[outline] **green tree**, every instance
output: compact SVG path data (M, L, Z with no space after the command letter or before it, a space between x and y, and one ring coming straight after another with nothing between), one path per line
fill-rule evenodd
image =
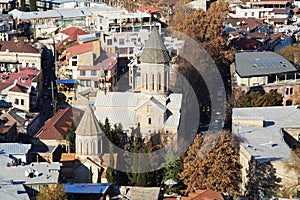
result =
M239 163L239 154L238 143L231 133L227 132L223 132L220 137L215 147L207 154L202 155L199 149L203 144L203 138L200 134L196 136L194 142L190 147L184 160L183 165L183 170L180 175L180 177L185 185L187 186L186 193L192 192L195 188L198 189L209 189L221 192L226 192L230 195L234 197L240 194L241 174L241 166Z
M36 198L36 200L67 200L68 198L66 193L65 192L63 185L59 184L56 184L52 185L48 185L42 186L39 193Z
M242 96L238 99L237 106L238 107L257 107L276 106L282 106L283 98L282 94L279 93L275 90L270 90L269 92L262 95L259 91L254 91L246 95Z
M36 0L30 0L30 11L37 11L36 2Z
M247 171L247 176L248 180L246 186L246 190L245 195L246 199L253 200L262 199L263 197L267 198L271 198L276 192L279 186L280 179L276 177L276 171L275 169L270 162L259 162L255 159L251 159L249 163L249 168Z
M73 120L71 125L67 130L67 134L62 136L64 137L63 138L69 142L70 153L72 153L76 152L75 144L76 138L76 134L75 132L80 120L82 116L74 116L74 120Z
M26 9L25 4L25 0L21 0L20 4L21 8L21 11L25 11Z
M129 151L133 153L136 153L136 156L133 156L132 160L131 160L128 162L132 165L128 167L130 167L132 172L137 172L143 170L145 171L145 168L147 164L147 161L143 153L146 153L147 151L145 147L144 148L143 143L141 139L137 137L134 137L130 145ZM127 175L129 180L129 184L131 185L140 186L145 186L149 185L147 173L128 173Z
M72 125L69 127L68 127L67 131L67 135L63 138L66 139L68 142L69 140L70 153L72 153L76 152L75 146L76 136L76 132L75 134L76 128L76 127L74 123L72 121Z

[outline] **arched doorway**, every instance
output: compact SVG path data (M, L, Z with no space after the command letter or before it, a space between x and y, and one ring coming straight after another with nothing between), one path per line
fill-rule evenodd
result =
M286 106L288 106L293 105L293 101L290 99L286 101Z

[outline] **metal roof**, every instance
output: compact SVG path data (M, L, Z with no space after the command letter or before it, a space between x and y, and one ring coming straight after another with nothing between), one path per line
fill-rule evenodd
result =
M27 154L28 152L31 148L31 144L12 143L0 143L0 151L4 152L8 154Z
M289 160L290 158L291 149L289 147L285 142L283 138L283 134L281 131L282 128L300 128L300 110L293 106L286 106L284 107L265 107L243 108L234 108L232 116L233 122L232 126L233 128L233 132L241 138L240 142L246 151L250 154L257 160L261 162L264 162L280 160ZM251 123L247 123L247 120L252 121L256 119L259 120L264 120L265 127L251 125ZM239 120L239 123L234 121Z
M149 38L144 47L142 51L142 54L140 58L141 62L148 63L153 63L158 64L165 63L169 63L171 59L166 48L166 47L163 42L156 27L154 26L149 36Z
M61 169L60 168L61 164L58 162L54 162L50 163L46 162L43 162L39 163L32 163L29 165L24 165L26 166L19 165L15 167L12 167L0 166L0 176L1 176L7 179L11 179L15 182L21 182L25 184L43 184L58 183L59 176L59 172L56 171ZM32 178L25 176L25 171L30 169L33 169L38 175Z
M30 200L30 199L23 185L21 184L0 184L0 199L7 200Z
M280 55L274 52L242 52L240 53L236 53L235 56L235 68L236 72L240 77L245 78L243 77L263 76L273 74L279 74L292 72L296 72L297 70L289 61Z
M83 183L85 184L77 183L72 183L70 184L63 184L65 191L68 194L104 194L102 195L106 194L106 193L111 185L111 183L92 184Z

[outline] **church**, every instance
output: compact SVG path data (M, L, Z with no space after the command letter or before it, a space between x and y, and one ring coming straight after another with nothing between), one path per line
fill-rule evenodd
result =
M172 140L176 140L181 120L181 116L182 94L171 93L169 90L170 74L170 57L166 48L156 28L153 28L145 45L139 60L139 64L131 67L129 71L129 82L133 88L125 92L107 92L100 89L97 94L95 103L93 108L89 107L83 117L76 131L76 153L80 155L91 156L100 155L102 150L101 135L103 134L97 122L104 123L107 117L111 125L117 125L130 138L138 129L140 134L135 136L142 137L145 141L149 141L154 136L159 136L161 141L166 144Z

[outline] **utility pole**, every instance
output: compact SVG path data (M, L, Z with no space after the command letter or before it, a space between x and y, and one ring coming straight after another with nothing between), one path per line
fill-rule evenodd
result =
M51 93L52 97L53 111L53 116L56 112L56 103L54 93L53 81L51 81Z

